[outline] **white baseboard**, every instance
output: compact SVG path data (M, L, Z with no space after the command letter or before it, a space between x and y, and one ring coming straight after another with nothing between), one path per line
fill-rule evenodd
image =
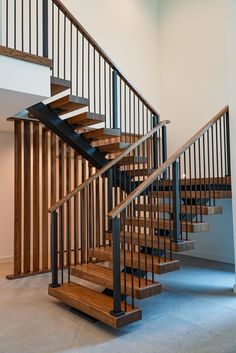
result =
M0 263L8 263L13 262L14 258L13 256L3 256L1 257L0 258Z
M213 254L201 252L194 250L190 252L184 252L183 254L187 256L190 256L197 257L210 260L227 263L232 264L234 264L234 258L222 256L217 254Z

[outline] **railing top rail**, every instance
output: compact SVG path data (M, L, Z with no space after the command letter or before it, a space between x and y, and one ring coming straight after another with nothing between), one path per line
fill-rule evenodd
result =
M157 178L159 176L164 173L166 169L172 165L178 158L192 146L194 142L195 142L216 122L226 113L227 113L230 107L226 106L216 115L209 121L183 145L168 159L157 169L143 182L134 190L118 205L114 209L108 213L108 217L113 219L117 217L134 199L142 194Z
M155 133L165 125L170 123L169 119L164 121L160 122L156 127L138 140L134 143L115 159L111 161L108 163L96 173L89 178L69 193L55 204L49 208L49 212L51 213L55 211L66 202L68 201L79 192L85 188L95 180L111 168L120 161L131 152Z
M64 14L73 24L88 41L99 53L103 58L113 69L117 71L118 74L127 85L144 104L152 113L153 114L159 116L159 114L156 110L143 96L134 86L125 76L118 68L117 66L105 52L94 39L84 28L72 14L64 5L60 0L52 0L52 1Z

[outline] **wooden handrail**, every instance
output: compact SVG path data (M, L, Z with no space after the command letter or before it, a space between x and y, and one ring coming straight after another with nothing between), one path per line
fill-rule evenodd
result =
M161 122L156 126L156 127L138 140L134 143L115 159L111 161L108 163L96 173L89 178L73 190L51 207L48 211L51 213L55 211L66 202L68 201L79 192L89 185L90 184L96 179L107 171L111 168L141 144L144 142L160 129L165 125L169 124L170 122L169 120L165 120Z
M107 217L113 219L117 217L134 199L142 194L157 178L159 176L165 172L167 168L171 166L180 156L210 128L216 122L226 113L227 113L230 107L226 106L216 115L202 128L196 133L182 146L168 159L157 169L143 182L134 190L118 205L114 209L108 213Z
M135 94L144 104L151 112L153 114L159 116L159 114L156 110L144 97L134 86L126 77L112 60L99 45L94 39L85 29L72 14L65 6L60 0L52 0L52 1L73 24L88 41L98 52L103 58L113 69L117 71L117 72L120 77Z

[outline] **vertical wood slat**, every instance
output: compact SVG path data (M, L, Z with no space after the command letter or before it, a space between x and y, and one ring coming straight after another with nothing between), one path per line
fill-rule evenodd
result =
M24 262L24 273L28 273L31 269L30 263L31 237L31 144L30 146L31 140L31 127L29 122L24 122Z
M14 275L21 274L22 266L22 244L21 246L22 240L22 202L21 204L22 196L22 141L21 122L15 121L14 126L14 167L15 171L14 206Z
M48 140L48 130L45 128L43 128L42 133L42 212L42 265L42 269L47 271L48 267L48 258L49 254L48 239L49 234L48 229L48 206L49 208L48 199L48 185L49 179L48 181L49 176L48 169L48 157L49 153Z
M39 219L39 124L34 122L33 127L33 271L35 272L39 271L40 263L40 243L39 234L40 230Z

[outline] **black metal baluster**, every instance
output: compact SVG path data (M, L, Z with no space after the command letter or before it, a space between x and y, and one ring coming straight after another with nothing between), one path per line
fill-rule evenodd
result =
M43 0L43 57L48 57L48 32L49 34L48 25L48 2L47 0ZM53 12L54 10L54 3L52 3L52 4ZM53 13L53 22L54 20L54 12ZM53 23L54 25L54 22Z
M84 54L85 56L84 49L84 37L82 34L82 96L84 99L84 77L85 73L84 62Z
M179 207L180 203L179 198L180 198L179 185L179 161L177 160L173 163L172 167L173 181L173 228L174 238L176 242L178 241L180 234L180 211Z
M209 203L210 207L212 205L211 196L211 182L212 178L211 177L210 160L210 143L209 138L210 138L209 134L209 130L207 130L207 148L208 164L208 181L209 197Z
M213 183L213 206L215 206L215 157L214 150L215 152L214 147L214 130L212 125L211 129L212 145L212 167Z
M16 35L17 31L16 32L17 27L17 23L16 10L16 0L14 0L14 5L13 5L14 7L14 11L13 9L14 13L14 17L13 21L14 25L14 49L16 49L16 45L17 41Z
M22 0L21 3L21 18L22 16L21 24L22 28L21 29L21 43L22 51L24 51L24 0ZM6 0L6 4L7 2L7 0ZM6 20L7 22L7 17ZM44 54L43 55L44 57Z
M51 264L52 270L52 282L50 285L50 287L54 288L59 286L58 279L58 220L57 213L55 210L52 214L51 229L51 238L52 236L51 245L51 258L52 266Z
M29 0L29 53L33 52L32 51L32 37L31 39L32 35L31 35L32 33L32 27L31 22L32 24L31 15L31 0Z
M6 0L6 47L10 46L9 45L8 31L9 23L9 16L8 18L9 14L9 7L8 0Z
M196 164L197 166L196 153L196 144L194 141L193 145L194 157L194 181L195 185L194 186L194 190L193 194L195 195L194 201L195 205L195 209L196 215L195 213L196 221L198 224L198 220L197 203L197 193L198 195L197 186L197 169ZM193 221L193 219L191 219L191 224Z
M202 207L202 175L201 170L202 166L201 159L201 150L200 137L198 140L198 150L199 166L199 182L200 198L200 222L204 221L203 220ZM206 196L205 194L204 197Z
M226 139L227 161L227 171L226 175L229 176L231 176L231 159L230 142L230 128L229 115L229 111L227 111L226 114Z
M63 47L64 51L64 81L66 78L66 57L67 59L66 50L66 37L67 31L66 27L67 29L66 23L67 25L66 17L64 14L64 49ZM59 57L58 59L58 73L59 71ZM59 48L58 51L59 53ZM59 9L58 10L59 12ZM59 43L58 44L59 46Z
M60 77L60 11L58 7L57 22L57 41L58 39L57 48L57 77ZM66 69L65 65L66 47L66 42L65 31L64 34L64 80L66 75L65 73ZM66 16L64 16L64 21L67 21L66 20ZM65 22L64 23L64 31L65 29Z
M96 113L96 51L94 46L93 55L93 78L94 84L93 82L94 86L94 96L93 98L94 102L94 113Z

